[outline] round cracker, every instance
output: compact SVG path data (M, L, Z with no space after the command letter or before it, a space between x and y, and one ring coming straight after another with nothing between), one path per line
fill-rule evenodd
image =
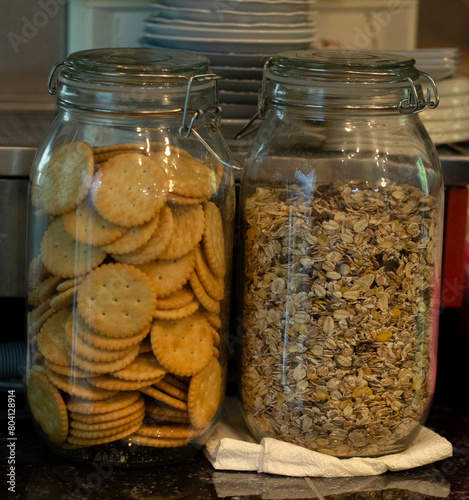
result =
M202 204L208 201L209 197L189 197L183 196L173 193L167 193L167 202L174 205L193 205Z
M128 392L121 392L107 399L100 401L92 401L81 398L77 398L73 397L69 399L66 405L70 412L78 413L88 415L106 414L115 411L120 410L129 406L136 402L141 396L138 391L132 391Z
M85 199L82 203L72 210L62 216L62 221L66 230L73 238L81 243L96 246L100 246L107 245L120 238L127 230L127 229L117 225L100 216L91 204Z
M140 389L140 391L147 395L160 402L180 410L187 410L187 403L171 396L151 386Z
M135 432L139 428L141 424L140 420L136 420L138 421L128 427L126 427L118 432L109 436L102 437L88 438L81 438L74 436L68 436L67 442L74 445L83 446L91 446L103 444L118 440L123 438Z
M190 382L188 400L188 410L192 425L199 429L203 429L208 426L219 408L223 393L222 382L222 372L220 364L215 358L211 358L206 367L198 374L193 377Z
M213 328L217 329L221 328L222 324L222 322L220 316L209 311L202 307L200 310L207 318L210 324Z
M66 142L54 150L45 164L39 165L37 178L32 188L37 195L33 197L35 205L40 207L47 213L51 215L59 215L67 212L72 209L82 201L86 195L92 182L94 163L92 148L87 142Z
M70 317L66 324L66 331L67 341L70 347L71 352L81 357L93 362L98 362L108 363L116 361L131 353L135 348L135 346L131 346L123 350L108 350L99 348L88 343L79 335L75 335L73 328L69 328L70 322Z
M165 203L167 186L167 181L163 168L152 159L147 156L137 153L126 153L114 157L104 163L96 173L91 188L91 195L93 203L96 209L103 217L116 224L127 227L140 225L152 219Z
M224 278L219 278L214 275L211 270L208 263L204 252L200 245L195 248L195 270L200 281L205 290L213 299L218 301L224 299L224 289L225 285Z
M209 201L204 206L204 211L205 219L204 226L203 243L206 257L211 270L216 277L223 278L226 273L225 248L225 241L222 218L219 209L214 203Z
M151 339L153 351L159 362L171 373L184 376L191 376L199 372L206 366L212 355L213 339L207 319L200 313L196 312L190 316L176 320L155 320L152 325L151 332Z
M156 309L163 310L172 309L176 309L184 306L190 303L195 297L189 285L184 285L181 289L175 292L169 296L164 298L157 298L156 305Z
M50 307L54 310L59 310L73 305L76 295L78 288L74 287L58 293L54 295L51 299L49 303Z
M119 409L97 414L90 414L78 413L70 411L68 416L76 422L79 421L89 424L96 424L103 423L108 424L121 418L131 416L142 409L145 409L145 400L140 394L137 399L131 404Z
M149 221L139 226L134 226L128 229L128 230L122 237L110 244L103 247L104 250L111 254L124 254L135 250L141 247L148 242L157 229L159 224L160 216L160 211L158 211L154 217Z
M178 258L188 253L196 247L201 240L204 233L204 212L201 204L191 206L175 206L171 208L174 222L173 232L168 244L158 256L161 259L171 259Z
M156 294L156 298L163 298L171 295L182 288L187 282L194 270L195 262L195 256L192 252L179 258L149 262L136 266L143 272L150 277L155 288ZM155 307L156 309L156 300Z
M158 227L148 241L148 242L136 250L123 254L116 254L111 257L120 262L138 265L151 261L159 257L160 254L168 244L172 235L174 228L174 222L172 213L170 208L165 205L159 212L160 218Z
M84 371L88 371L95 374L102 374L111 373L122 369L129 365L137 357L139 350L138 344L126 355L114 361L108 362L94 362L80 356L75 353L74 358L76 365Z
M182 401L187 401L188 394L187 390L182 390L175 386L169 383L164 380L161 380L152 385L154 385L157 388L178 399Z
M164 309L160 310L155 308L154 314L154 318L159 319L165 320L178 319L186 317L196 312L200 305L199 301L197 299L193 299L190 303L184 306L174 309Z
M121 370L113 372L113 376L122 380L135 381L140 381L158 378L163 378L166 373L166 371L156 358L152 351L149 353L142 353L137 356L132 363L125 368Z
M27 386L27 397L30 409L36 421L51 441L55 443L60 443L64 442L68 434L68 415L66 406L60 391L53 385L45 374L33 368L29 374Z
M73 379L63 375L58 374L50 370L47 374L50 381L59 389L73 396L79 397L95 401L106 399L118 393L116 390L112 391L97 388L89 383L88 381L81 378Z
M140 409L132 413L122 417L115 419L111 421L95 423L90 423L75 419L70 416L70 427L74 429L85 431L96 431L105 430L125 425L138 419L143 420L144 415L145 411L142 406Z
M130 337L122 338L111 338L99 334L90 328L81 317L71 314L66 323L66 331L67 335L74 335L79 336L87 343L99 349L110 351L122 351L136 346L147 336L150 330L150 326L146 327L138 334Z
M107 254L103 250L78 242L66 231L61 218L54 220L45 233L41 242L41 257L45 266L53 275L65 278L70 278L87 273L103 262Z
M127 418L123 424L109 426L102 428L99 426L100 428L92 430L86 429L82 429L70 426L69 430L69 434L68 438L72 437L76 438L85 439L100 439L108 436L112 436L125 430L131 427L134 427L137 422L141 425L145 413L141 412L131 420Z
M159 381L162 377L159 377L147 380L139 381L131 381L127 380L119 379L111 375L103 375L105 376L94 377L90 379L90 383L95 386L104 389L110 390L129 391L138 390L142 388L150 386L154 384Z
M214 172L208 167L185 151L176 148L172 148L169 155L164 152L160 154L161 161L164 165L165 171L169 181L169 193L173 193L181 196L192 197L210 197L213 192L213 186Z
M209 311L214 314L219 314L221 310L220 302L214 299L208 294L203 286L200 281L196 272L193 272L189 279L189 282L196 297L205 309Z
M160 448L166 448L179 447L184 446L188 444L190 440L186 438L174 439L163 439L145 436L141 436L137 434L135 434L128 437L129 443L141 446L155 447Z
M88 378L93 377L96 375L89 372L84 371L75 366L62 366L49 362L48 361L47 366L49 370L61 375L74 379L75 378Z
M130 337L138 334L151 323L156 301L156 295L152 280L142 271L128 264L112 263L103 265L92 271L80 285L77 299L78 309L81 315L88 325L100 334L114 338Z
M38 347L39 351L46 360L56 365L65 366L71 366L71 359L68 349L68 345L65 333L65 327L71 308L66 308L53 313L53 314L43 325L38 336Z

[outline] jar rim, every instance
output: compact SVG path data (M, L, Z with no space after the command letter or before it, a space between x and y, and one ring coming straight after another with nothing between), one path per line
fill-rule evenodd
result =
M96 78L102 83L118 79L120 84L135 83L140 84L144 81L161 81L162 75L177 75L189 77L209 73L209 58L194 53L170 49L156 48L124 47L126 48L111 48L93 49L74 52L67 57L62 75L73 80L88 82Z
M433 108L439 104L436 84L430 76L418 70L415 65L415 59L382 51L363 51L348 49L329 49L325 48L282 52L265 59L262 87L258 108L259 117L265 115L266 101L272 103L297 105L309 107L344 109L369 109L398 110L405 113L420 111L426 106ZM431 88L424 92L420 81L421 77L428 79ZM436 98L431 101L431 90Z
M370 75L374 74L396 76L413 70L416 71L414 58L385 52L359 51L344 49L322 49L320 50L302 50L281 52L269 59L272 70L280 71L284 69L305 71L304 75L313 78L315 74L326 72L338 75L357 74Z

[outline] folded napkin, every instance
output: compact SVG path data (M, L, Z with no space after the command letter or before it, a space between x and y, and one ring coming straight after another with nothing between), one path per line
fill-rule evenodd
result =
M228 400L224 411L204 449L204 453L215 469L221 470L254 471L288 476L311 477L343 477L379 475L387 471L401 471L429 464L452 456L453 452L451 443L428 428L422 427L418 435L404 452L371 458L337 458L271 438L265 438L258 444L241 421L242 417L237 404L232 400Z

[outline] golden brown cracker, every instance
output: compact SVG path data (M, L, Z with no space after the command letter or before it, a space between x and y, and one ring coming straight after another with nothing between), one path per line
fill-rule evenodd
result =
M138 419L143 420L144 415L145 411L143 407L137 411L128 415L105 422L93 423L84 422L81 420L74 419L70 414L70 427L74 429L85 431L95 431L106 430L127 425L131 422L135 421Z
M193 315L177 320L155 320L152 325L151 332L151 339L153 351L156 357L163 366L170 372L177 375L187 376L191 376L201 371L208 362L212 354L213 340L208 322L204 316L200 313L194 313Z
M188 395L188 390L182 390L175 386L164 380L161 380L154 383L154 387L161 390L174 397L183 401L187 401Z
M99 334L90 328L79 315L72 314L67 321L66 326L67 335L75 335L79 336L87 343L100 349L111 351L113 350L118 351L126 350L136 346L147 336L150 330L149 326L144 328L141 332L133 336L124 338L111 338Z
M55 292L58 285L63 280L60 276L50 275L45 279L39 283L37 291L38 295L39 302L43 302L52 297Z
M138 334L151 322L156 302L156 295L152 280L142 271L128 264L111 263L103 265L92 271L80 285L77 299L78 309L83 318L94 330L103 335L117 338L130 337Z
M126 227L137 226L151 220L164 204L166 199L167 181L163 168L151 158L138 153L126 153L114 157L102 164L96 173L90 190L93 203L100 215L115 224Z
M78 334L74 334L74 330L69 327L69 320L67 320L66 329L67 340L70 347L70 351L83 358L90 361L100 363L98 362L108 363L113 362L122 358L134 351L135 346L131 346L123 350L112 350L102 349L86 342L86 340Z
M67 436L67 442L71 444L85 447L98 445L116 441L125 437L135 432L139 428L141 424L140 420L138 420L130 426L126 426L118 432L108 436L100 437L86 438L82 438L71 435Z
M38 337L38 345L39 351L44 357L48 361L57 365L64 366L71 366L71 359L68 349L68 345L65 333L65 324L72 309L68 308L56 312L45 322L40 331Z
M100 401L91 401L86 399L71 397L67 402L67 409L71 412L87 415L107 414L107 413L120 410L129 406L136 402L141 396L139 391L133 391L125 392L123 391L107 399Z
M137 345L130 350L125 356L121 357L116 360L108 362L99 362L91 361L75 353L74 356L74 360L77 366L81 369L96 374L103 374L115 372L124 368L130 364L137 357L139 349Z
M182 196L191 197L210 197L212 194L212 178L214 174L212 170L201 162L193 157L185 151L172 147L169 156L167 152L161 153L161 160L164 164L164 166L169 182L169 192Z
M123 380L134 381L140 381L158 378L163 378L166 373L166 371L156 358L152 351L149 353L143 353L138 355L133 362L123 369L113 373L113 376Z
M178 319L186 317L196 312L199 307L200 303L197 299L193 299L190 303L181 307L174 309L155 309L154 314L154 318L159 319L165 320Z
M222 377L222 371L219 363L215 358L211 358L211 360L203 370L192 378L189 386L188 407L189 415L193 426L199 429L203 429L207 427L215 415L220 405L223 396Z
M62 292L57 293L50 299L49 306L54 310L64 309L63 308L71 306L74 304L74 300L76 296L77 290L76 286L75 288L70 288Z
M168 244L171 238L174 228L174 222L171 210L167 205L162 207L159 213L160 218L158 227L148 241L142 246L134 251L123 254L117 254L113 255L114 259L120 262L137 265L152 261L158 257Z
M202 204L208 201L209 197L189 197L183 196L173 193L167 193L167 202L174 205L195 205Z
M226 273L225 246L225 241L222 218L219 209L213 202L209 201L204 206L204 225L203 244L206 257L211 270L216 277L223 278Z
M53 364L55 363L48 362L47 367L49 370L61 375L74 379L77 378L86 378L88 379L96 375L82 370L75 366L64 366Z
M207 318L209 322L212 327L218 330L222 326L222 322L220 316L209 311L204 308L199 309Z
M212 272L206 259L205 252L199 244L194 251L196 259L195 260L195 269L198 277L207 294L213 299L219 301L224 298L225 286L224 278L217 278Z
M105 426L99 425L98 428L84 429L72 426L73 422L72 421L69 430L69 439L71 436L82 439L99 439L107 436L111 436L131 427L134 427L137 422L141 425L144 416L144 412L140 412L131 419L128 418L124 419L124 423L117 425L114 424Z
M93 174L94 164L92 147L87 142L67 142L56 148L44 162L38 166L38 174L33 183L33 188L36 195L33 199L35 204L40 207L47 213L53 215L60 215L72 209L82 201L86 195L91 184Z
M91 270L101 264L106 256L106 252L98 248L77 242L74 239L66 230L60 218L53 221L45 233L41 242L41 257L45 266L52 274L65 278L71 278L78 275L83 275Z
M26 388L28 404L36 421L48 437L54 443L60 443L64 442L68 434L69 429L67 408L60 392L50 381L45 374L33 368L30 372L28 378Z
M132 403L122 408L111 411L108 411L104 413L92 414L78 413L70 411L68 416L76 422L80 421L87 424L97 424L102 423L109 424L121 418L131 416L137 413L141 410L145 410L145 401L142 395L139 395L137 399Z
M152 379L137 381L132 381L120 379L115 377L111 375L105 375L103 376L93 377L90 381L91 384L97 387L104 389L110 390L129 391L138 390L142 388L150 386L159 381L162 377L157 377Z
M121 237L128 229L116 225L99 215L89 201L85 198L78 206L62 216L62 221L67 232L77 241L81 243L96 246L101 246L109 244Z
M195 205L191 206L173 206L171 209L174 222L174 229L168 244L157 258L164 259L171 259L178 258L188 253L195 248L202 238L204 231L204 211L201 205Z
M109 398L118 393L116 390L111 391L98 388L92 385L86 380L82 378L74 379L73 378L58 374L52 371L48 371L47 375L50 381L59 389L73 396L87 399L97 401Z
M109 245L102 246L104 250L109 253L115 255L125 254L138 249L148 242L157 229L159 224L160 216L160 211L158 211L154 217L149 221L139 226L130 227L124 235Z
M159 260L143 264L136 266L143 272L150 277L155 288L156 298L166 298L182 288L187 282L194 270L195 262L195 257L192 252L179 258L167 260ZM155 301L155 309L156 307L156 299Z
M196 297L205 309L209 311L214 314L219 314L221 310L220 302L212 298L206 291L199 279L196 272L193 272L189 279L189 282L194 293Z
M190 287L186 284L179 290L168 296L164 298L157 298L156 305L156 309L162 310L171 309L176 309L184 306L190 303L195 297Z
M154 399L167 405L175 408L181 410L187 410L187 403L171 396L151 386L149 387L141 388L140 391Z

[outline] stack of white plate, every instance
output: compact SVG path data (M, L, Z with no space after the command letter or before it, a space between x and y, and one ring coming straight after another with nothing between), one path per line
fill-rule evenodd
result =
M435 144L438 145L465 141L469 140L469 78L456 74L436 82L439 94L440 100L439 106L435 109L431 110L426 109L420 115L423 122L430 136Z
M142 45L163 47L196 52L209 58L212 71L222 77L219 84L219 96L225 118L250 118L256 110L258 92L261 84L263 59L280 51L306 49L312 46L317 40L316 0L225 0L159 0L151 4L153 12L146 20L141 41Z
M432 48L430 49L420 49L401 51L392 51L392 53L411 57L416 61L417 69L430 75L435 81L440 99L438 107L434 109L426 109L419 114L434 144L438 145L469 140L469 78L458 74L461 63L461 56L459 48ZM429 84L424 79L422 85Z

